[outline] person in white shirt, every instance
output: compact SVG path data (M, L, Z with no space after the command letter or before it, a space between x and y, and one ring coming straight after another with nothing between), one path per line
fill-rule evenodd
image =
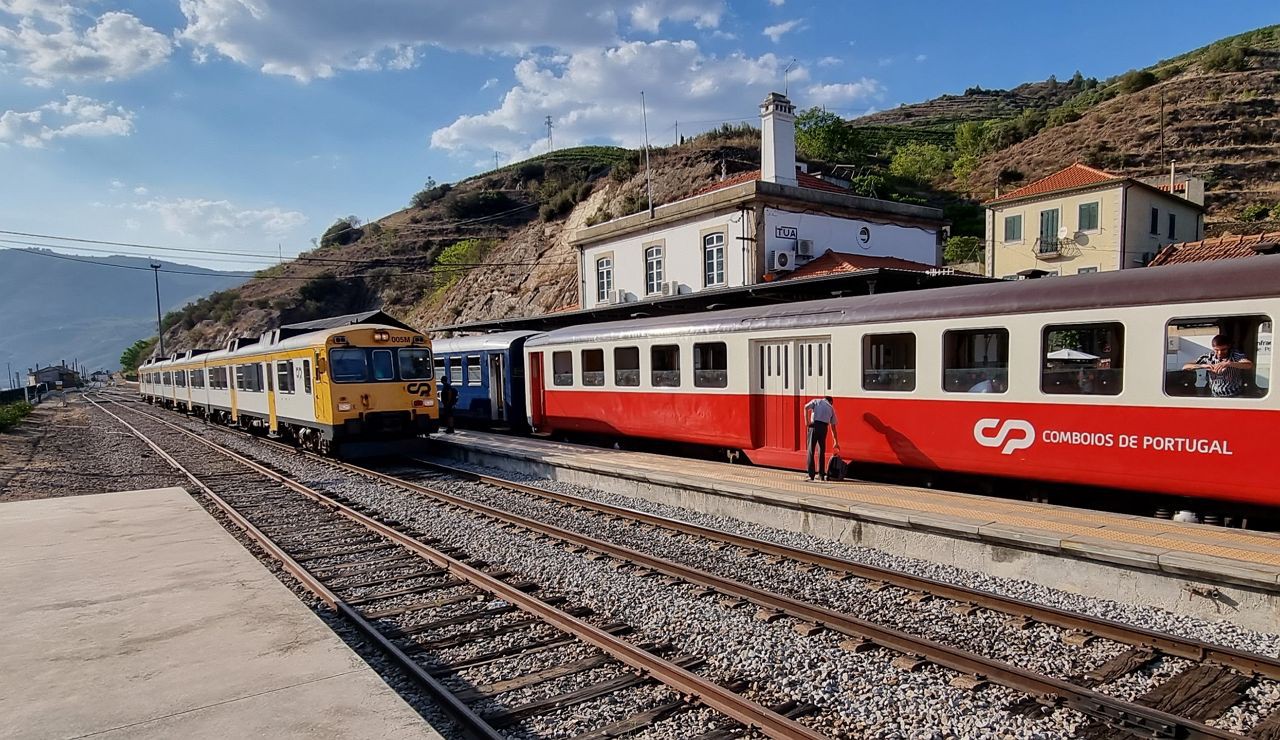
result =
M840 448L836 431L837 420L831 396L810 400L804 407L808 430L806 461L809 480L815 480L814 452L818 452L816 473L825 481L826 477L826 440L829 429L835 443L834 448L837 452Z

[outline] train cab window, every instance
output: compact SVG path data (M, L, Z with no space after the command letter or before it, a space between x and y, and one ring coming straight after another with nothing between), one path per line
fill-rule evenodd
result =
M603 349L586 349L581 352L583 386L603 386L605 380L604 353Z
M695 343L693 348L694 370L694 387L727 388L728 363L727 356L727 345L723 342L711 342L707 343Z
M311 360L307 359L303 359L303 369L304 391L307 395L312 395L312 387Z
M556 351L552 355L553 384L557 386L573 386L573 363L572 352L568 351Z
M285 394L291 394L295 392L293 373L293 361L275 362L277 380L276 385L279 392Z
M482 386L482 367L479 355L466 356L466 385L477 386Z
M426 349L413 349L405 348L398 350L400 376L402 380L422 380L431 378L432 360L430 351Z
M916 337L914 333L899 333L867 335L863 336L863 378L862 385L864 390L906 392L914 391L916 386Z
M342 383L365 382L368 378L367 356L364 349L347 348L330 350L329 359L330 371L334 382Z
M943 336L943 389L947 392L970 393L1004 393L1008 386L1009 333L1006 329L986 329L946 331Z
M680 387L680 368L679 359L680 349L678 345L656 345L651 348L651 384L655 387Z
M462 357L452 357L448 359L449 371L449 381L455 385L461 385L463 381L462 378Z
M373 380L378 381L387 381L395 379L395 368L392 350L386 349L373 350L372 355Z
M1272 359L1272 320L1264 315L1176 318L1168 323L1166 329L1165 393L1170 396L1188 397L1256 399L1268 394Z
M640 383L640 356L638 347L616 347L614 351L614 363L615 385L622 387L638 387Z
M1116 395L1121 392L1123 379L1123 350L1124 328L1119 322L1046 326L1043 331L1041 354L1041 391L1047 394L1091 395Z

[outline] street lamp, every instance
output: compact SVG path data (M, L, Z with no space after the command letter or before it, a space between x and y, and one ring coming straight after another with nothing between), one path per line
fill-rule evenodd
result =
M150 262L150 266L153 271L155 280L157 324L159 347L159 357L164 357L163 331L162 324L160 296L158 277L158 272L162 265L154 260Z

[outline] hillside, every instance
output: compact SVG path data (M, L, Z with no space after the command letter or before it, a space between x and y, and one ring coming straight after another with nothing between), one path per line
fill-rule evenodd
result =
M78 258L138 269L116 269L28 253L20 249L0 249L0 315L5 317L3 339L0 343L0 366L11 362L15 370L77 358L91 368L117 368L121 350L138 338L155 334L155 302L153 276L145 259L118 256ZM165 262L165 268L197 274L161 274L162 305L170 310L237 281L208 269Z

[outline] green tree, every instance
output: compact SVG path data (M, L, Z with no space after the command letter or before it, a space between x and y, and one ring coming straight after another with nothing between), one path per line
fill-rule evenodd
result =
M976 262L981 262L984 258L983 242L980 238L973 236L953 236L948 239L944 246L944 263L949 264Z
M127 374L136 372L139 365L147 359L159 338L153 337L149 339L135 341L132 345L124 350L120 358L122 370Z
M1210 48L1201 58L1201 66L1208 71L1242 71L1247 68L1247 64L1244 49L1236 45L1223 45L1219 44Z
M801 112L796 118L796 142L798 151L804 158L834 163L853 163L858 161L865 155L865 147L857 131L838 115L815 107Z
M441 293L456 283L464 273L482 263L484 257L495 244L496 240L471 238L459 241L443 249L437 256L431 269L433 277L433 295Z
M946 171L949 164L947 153L938 145L929 143L909 142L896 149L890 164L890 174L922 184L927 184L938 178Z

